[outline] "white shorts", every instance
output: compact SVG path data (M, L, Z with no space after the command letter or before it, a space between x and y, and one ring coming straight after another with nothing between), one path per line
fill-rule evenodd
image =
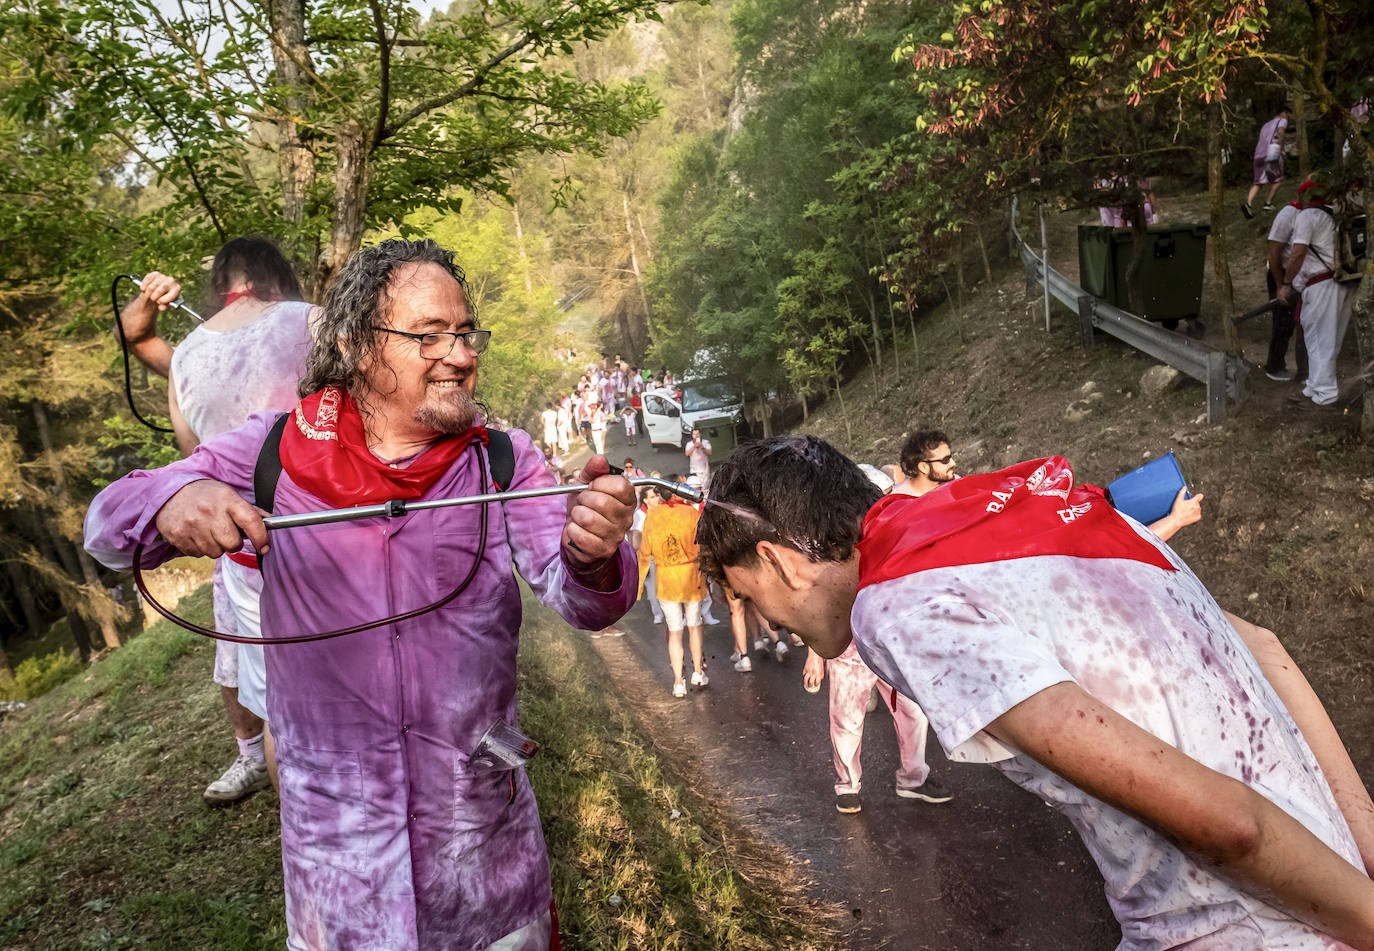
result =
M668 630L682 630L684 626L697 627L701 626L702 620L702 601L681 602L659 601Z
M259 571L222 558L217 565L215 609L216 624L222 632L261 638L260 603L262 579ZM267 719L265 658L262 646L218 641L216 651L215 682L223 686L238 687L238 702L260 718Z

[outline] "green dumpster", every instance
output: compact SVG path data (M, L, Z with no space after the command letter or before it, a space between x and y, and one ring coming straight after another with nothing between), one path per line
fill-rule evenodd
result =
M1181 320L1197 318L1200 312L1207 238L1211 228L1204 223L1172 226L1154 226L1147 229L1147 244L1140 268L1140 285L1144 306L1143 317L1173 327ZM1134 239L1130 229L1083 225L1078 228L1080 283L1085 291L1123 310L1134 313L1126 277L1134 249Z
M737 444L736 427L736 418L733 414L700 418L695 425L701 431L703 439L709 441L712 445L711 462L713 466L728 457ZM690 439L690 432L685 437Z

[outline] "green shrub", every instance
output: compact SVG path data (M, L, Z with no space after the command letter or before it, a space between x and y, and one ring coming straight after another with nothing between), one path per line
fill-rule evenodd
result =
M47 655L31 657L21 662L15 670L12 683L0 685L0 699L31 700L49 691L55 687L79 674L82 670L82 665L75 652L57 651Z

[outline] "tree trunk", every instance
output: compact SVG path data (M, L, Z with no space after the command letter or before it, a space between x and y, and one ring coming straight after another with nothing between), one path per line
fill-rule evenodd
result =
M126 628L133 636L142 632L145 622L145 615L141 597L131 575L122 582L121 588L124 604L129 613L129 622Z
M868 342L864 340L861 334L855 334L854 338L858 341L864 352L871 369L873 369L876 375L878 370L878 366L875 362L873 350L869 347Z
M877 313L876 302L871 285L865 285L863 293L870 316L871 330L876 359L877 381L880 385L883 371L883 354L880 337L881 333L880 325Z
M1237 356L1242 355L1234 318L1234 292L1229 265L1221 161L1221 130L1222 118L1220 101L1214 101L1208 108L1208 156L1207 167L1213 271L1221 296L1222 323L1228 352Z
M322 290L353 253L359 248L366 225L367 194L370 181L370 167L365 133L356 122L349 121L339 128L336 137L336 158L334 216L330 239L321 261L318 283Z
M76 648L81 657L81 663L85 663L91 659L91 653L94 647L91 641L91 629L86 626L86 619L82 617L80 611L67 610L67 627L71 629L72 635L72 640L76 641Z
M72 545L52 529L50 521L32 517L28 526L34 538L40 556L52 564L61 565L71 578L80 578L81 572ZM82 660L87 661L94 650L89 628L81 618L78 606L64 602L63 607L69 622L69 628Z
M959 341L961 347L965 345L965 341L963 328L962 315L956 307L950 285L943 272L938 275L946 294L946 300L947 306L956 325L956 329Z
M771 408L767 400L760 398L758 405L760 419L763 439L771 438L773 434L771 416Z
M913 369L915 374L919 375L920 371L919 352L918 341L914 316L914 307L908 306L908 314L913 344Z
M623 211L629 244L630 258L631 265L639 295L643 316L643 325L648 333L651 326L651 311L641 272L638 257L637 247L628 204L628 196L622 194ZM647 352L647 339L642 351L636 351L633 347L627 348L627 352Z
M985 280L990 285L993 279L988 252L985 239L980 225L975 221L974 230L984 269Z
M513 200L511 205L518 252L521 262L524 284L527 294L532 295L533 291L532 276L528 257L526 252L522 224L520 218L518 200Z
M54 451L45 409L40 401L35 400L30 403L36 424L36 428L55 484L58 497L62 505L68 506L72 504L65 477ZM86 551L79 538L75 540L77 557L84 582L95 592L103 590L94 561ZM110 620L103 620L99 626L108 647L117 648L122 644L115 624Z
M958 306L961 318L966 299L966 288L964 272L964 237L962 228L956 235L954 260L955 268L956 285L958 293Z
M1355 328L1365 388L1362 404L1361 436L1368 445L1374 442L1374 382L1370 376L1374 369L1374 256L1367 256L1364 265L1364 275L1358 286L1352 306L1351 322ZM1351 146L1353 160L1363 165L1365 182L1374 182L1374 147L1362 136L1352 136ZM1370 225L1370 213L1374 211L1374 189L1367 185L1365 189L1367 238L1374 230Z
M805 389L798 389L803 411L803 421L805 422L809 420L809 409L805 391Z
M43 631L42 620L32 593L31 582L25 575L24 567L11 558L5 558L5 565L15 597L18 602L30 635L36 637L41 635Z
M843 398L842 389L842 385L838 374L834 379L836 394L840 406L842 418L845 425L847 441L847 448L853 450L853 439L852 430Z
M889 315L889 322L893 345L892 352L894 373L899 380L901 375L900 360L900 343L895 314L895 308L892 301L892 294L884 287L884 294Z
M1305 180L1310 170L1310 152L1307 132L1306 109L1305 96L1300 93L1293 97L1293 108L1294 124L1296 128L1296 147L1299 169L1299 180Z
M311 113L312 93L310 76L314 68L306 41L306 14L304 0L265 0L264 4L271 30L270 40L277 84L285 91L281 105L286 114L277 122L278 144L278 172L282 193L282 213L285 220L295 230L303 225L305 201L315 177L315 154L300 132ZM301 245L302 237L298 234L287 236L287 253L301 263L306 249ZM311 285L317 262L311 261L309 266L299 269ZM317 297L322 290L322 286L307 287L307 293Z

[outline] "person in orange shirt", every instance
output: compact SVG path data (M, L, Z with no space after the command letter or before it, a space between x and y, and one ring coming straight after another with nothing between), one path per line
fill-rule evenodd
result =
M639 553L639 566L641 587L652 562L655 566L657 594L668 628L668 653L674 679L672 692L675 697L685 697L688 689L683 677L683 630L685 625L688 632L694 670L691 679L692 686L705 688L709 682L703 660L702 605L707 593L704 580L697 566L698 548L695 539L699 514L695 507L679 499L665 488L655 488L663 502L647 511ZM667 476L669 482L682 481L677 473Z

